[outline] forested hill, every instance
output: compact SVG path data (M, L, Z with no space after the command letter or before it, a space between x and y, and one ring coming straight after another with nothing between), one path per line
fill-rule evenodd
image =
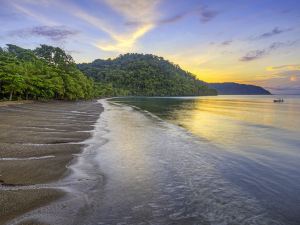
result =
M121 55L114 59L103 60L99 59L96 60L91 63L78 64L78 68L87 75L93 78L96 82L100 82L105 90L107 90L107 95L124 95L147 96L186 96L209 95L215 95L218 93L213 89L209 88L205 83L199 80L192 74L183 70L178 66L160 57L149 54L131 54ZM112 94L109 92L115 92Z
M63 50L59 48L46 45L42 45L33 50L21 48L15 45L8 44L5 48L0 48L0 100L39 99L64 99L68 100L89 99L97 97L116 96L190 96L207 95L226 94L271 94L266 90L257 86L232 83L206 83L198 79L192 74L183 70L178 66L160 57L149 54L125 54L113 59L104 60L98 59L90 63L80 64L76 65L72 57Z
M229 95L270 95L271 93L263 88L258 86L252 85L240 84L238 83L229 82L225 83L208 83L208 86L217 90L218 92L218 94Z
M80 70L78 70L71 56L61 49L56 47L42 45L34 50L26 49L14 45L8 44L6 48L0 48L0 100L38 99L64 99L68 100L85 99L90 99L98 95L97 87L94 84L93 80L84 75Z

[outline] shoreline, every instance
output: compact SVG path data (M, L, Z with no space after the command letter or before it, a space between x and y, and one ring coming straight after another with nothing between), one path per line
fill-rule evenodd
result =
M17 105L22 104L34 103L36 101L30 100L18 100L16 101L0 101L0 107L3 106Z
M152 224L207 224L217 222L227 224L245 224L249 221L258 220L266 224L279 224L269 217L256 199L244 192L227 181L215 166L220 164L213 155L220 152L214 146L203 142L189 135L182 129L167 122L156 120L147 113L122 104L112 104L105 101L100 101L105 110L96 125L93 137L86 142L88 146L71 167L73 173L62 183L62 187L68 187L69 197L55 202L48 207L32 212L30 218L47 222L51 224L78 225L85 224L142 224L146 221ZM69 207L62 208L63 204ZM224 202L221 206L218 202Z
M76 154L82 153L86 144L83 142L91 137L94 127L103 109L102 105L96 101L82 101L76 102L62 101L51 101L49 102L33 102L5 104L6 107L0 107L0 158L1 162L0 167L0 203L3 207L0 211L0 224L6 223L28 212L48 204L63 197L66 193L58 188L53 188L50 184L58 181L66 177L70 172L68 168L74 159ZM5 105L0 102L0 106Z
M223 168L227 169L227 160L235 160L231 154L227 155L223 150L212 143L206 142L182 128L165 120L159 120L149 111L123 104L100 100L101 106L105 109L101 115L94 124L92 135L82 143L85 147L68 166L68 176L44 186L35 185L38 191L47 188L64 191L61 197L57 193L51 193L56 196L56 200L43 205L36 204L34 209L12 220L7 224L12 225L30 224L34 225L59 224L69 225L96 224L129 224L133 225L142 224L146 221L152 224L209 224L213 223L236 224L294 224L292 223L284 223L285 219L273 214L269 207L261 202L254 193L249 192L239 186L223 173ZM32 163L36 160L41 155L30 159ZM52 154L48 154L48 160L53 160ZM47 191L48 195L52 192Z

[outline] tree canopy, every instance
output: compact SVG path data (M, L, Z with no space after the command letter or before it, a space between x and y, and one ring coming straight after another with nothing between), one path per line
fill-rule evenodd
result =
M216 91L207 87L206 83L197 79L194 75L181 69L180 67L160 57L149 54L140 54L133 53L122 55L114 59L103 60L99 59L96 60L91 63L78 64L78 68L96 81L101 83L104 85L110 85L115 95L155 96L186 96L209 95L217 95Z
M103 60L99 59L87 64L80 64L76 65L72 57L60 48L46 45L41 45L34 50L26 49L8 43L5 48L0 48L0 99L5 100L32 99L63 99L68 100L89 99L101 96L126 96L130 95L139 96L179 96L216 95L217 93L214 89L210 89L205 83L199 80L192 74L183 70L178 66L160 57L148 54L129 54L121 55L114 59Z
M8 44L5 49L0 48L0 99L64 99L68 100L85 99L89 99L95 97L95 89L93 80L84 75L76 66L72 57L60 48L44 45L42 45L34 50L24 49L15 45Z

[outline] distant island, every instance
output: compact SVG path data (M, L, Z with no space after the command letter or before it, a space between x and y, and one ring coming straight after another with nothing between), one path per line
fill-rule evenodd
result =
M218 94L223 95L270 95L271 93L267 90L259 86L243 84L236 83L230 82L227 82L223 83L207 83L207 84L209 87L217 90Z

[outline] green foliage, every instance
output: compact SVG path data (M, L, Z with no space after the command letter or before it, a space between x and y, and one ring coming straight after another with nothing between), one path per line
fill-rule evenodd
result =
M63 67L70 66L74 65L74 61L73 58L60 48L46 45L41 45L41 46L37 48L32 52L34 52L36 56L45 60L48 62L57 66Z
M139 96L186 96L209 95L215 95L218 93L213 89L208 88L205 83L197 79L194 75L183 70L177 65L171 63L163 58L152 55L134 54L124 54L126 55L121 55L117 58L112 60L111 59L105 60L98 59L89 64L79 64L78 68L96 81L101 83L101 95L108 96L132 95Z
M93 80L84 75L80 70L78 70L71 56L65 53L62 49L53 47L52 46L42 45L34 50L24 49L14 45L8 44L6 49L0 48L0 99L65 99L69 100L84 99L90 99L95 96Z
M99 82L95 83L95 95L98 96L106 97L117 96L126 96L130 95L129 91L127 90L122 89L114 88L112 83L108 83Z
M133 54L122 55L115 59L101 60L99 59L89 64L80 64L76 66L72 57L60 48L44 45L42 45L34 50L24 49L15 45L8 44L6 48L0 48L0 99L64 99L68 100L89 99L96 97L125 96L131 95L144 96L170 96L215 95L216 91L207 87L205 83L199 80L193 75L181 69L180 67L169 62L160 57L151 55Z

